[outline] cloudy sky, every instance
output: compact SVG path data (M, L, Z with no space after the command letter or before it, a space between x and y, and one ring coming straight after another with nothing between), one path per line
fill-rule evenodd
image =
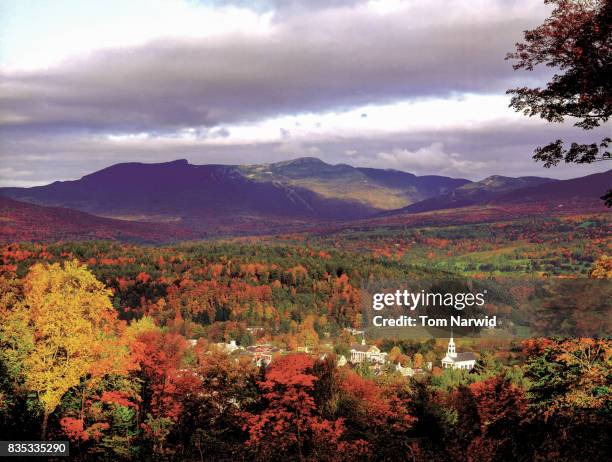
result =
M580 141L597 140L598 132L582 133L569 123L553 125L517 114L508 108L507 88L545 83L547 72L514 72L504 57L525 30L541 23L550 9L540 0L236 0L232 2L185 0L1 0L0 5L0 185L28 186L75 178L112 164L127 161L155 162L186 158L193 163L262 163L313 155L330 162L478 179L491 174L549 176L567 178L604 170L607 166L563 167L547 170L530 160L534 146L559 138Z

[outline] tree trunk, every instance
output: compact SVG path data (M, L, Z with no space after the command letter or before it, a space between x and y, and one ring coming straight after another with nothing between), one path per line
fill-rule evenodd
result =
M84 413L85 397L85 393L86 389L85 386L83 386L82 395L81 405L80 418L83 422L84 420Z
M41 430L41 440L44 441L46 440L47 425L48 421L49 414L45 411L44 412Z

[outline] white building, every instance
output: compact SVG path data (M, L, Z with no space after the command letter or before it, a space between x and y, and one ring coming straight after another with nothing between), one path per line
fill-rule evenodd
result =
M473 368L476 362L477 358L476 354L472 352L457 353L455 343L451 333L446 356L442 360L442 368L448 368L470 370Z
M365 331L354 328L349 327L345 327L344 330L348 332L352 335L364 335L365 333Z
M247 352L252 355L252 359L255 365L259 367L263 365L267 367L272 361L274 356L283 352L280 349L271 345L265 344L261 345L257 345L251 346L246 349Z
M356 364L366 361L377 364L384 364L386 361L387 353L381 352L379 348L374 345L367 345L364 338L360 345L356 344L352 345L350 352L351 356L350 361L351 363Z
M396 364L396 371L400 373L402 376L407 377L411 377L415 374L413 368L409 367L402 367L400 363Z
M232 340L228 343L217 343L215 344L216 346L219 350L224 352L230 354L239 349L243 349L243 348L237 345L235 340Z

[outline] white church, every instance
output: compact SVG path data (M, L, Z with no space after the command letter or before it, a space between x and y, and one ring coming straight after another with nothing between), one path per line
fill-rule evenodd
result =
M442 368L448 368L470 370L474 368L477 358L476 354L472 352L457 353L455 343L451 332L451 334L446 355L442 360Z

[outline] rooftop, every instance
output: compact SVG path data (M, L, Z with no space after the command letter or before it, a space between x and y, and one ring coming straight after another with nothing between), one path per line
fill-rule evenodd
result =
M472 352L465 352L463 353L457 353L455 358L448 358L455 362L469 361L476 360L478 358L476 354Z

